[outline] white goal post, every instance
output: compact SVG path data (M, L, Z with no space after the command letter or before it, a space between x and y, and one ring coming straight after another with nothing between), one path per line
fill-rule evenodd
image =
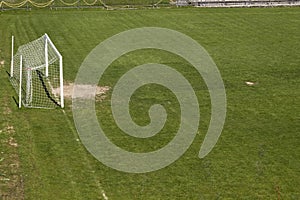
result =
M24 107L39 108L49 108L64 107L63 80L63 67L62 56L46 33L43 36L35 40L21 46L19 46L17 53L14 55L14 36L12 36L12 52L10 76L10 80L18 95L19 102L18 103L20 109L23 104Z

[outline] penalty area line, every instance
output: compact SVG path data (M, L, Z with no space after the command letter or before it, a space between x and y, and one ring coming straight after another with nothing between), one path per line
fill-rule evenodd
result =
M64 109L62 109L62 111L65 117L69 127L71 129L73 134L76 139L76 141L80 141L78 137L78 136L77 132L68 116L67 115ZM95 182L99 189L101 190L102 196L105 199L103 200L108 200L108 198L101 184L99 180L94 179ZM91 167L89 163L90 163L86 156L84 156L85 161L87 161L84 163L87 163L90 170L90 172L91 170L92 172Z

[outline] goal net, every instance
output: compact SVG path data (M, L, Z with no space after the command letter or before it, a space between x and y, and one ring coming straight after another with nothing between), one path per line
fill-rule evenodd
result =
M41 108L49 108L64 107L63 88L63 80L62 59L61 55L52 42L47 34L33 41L19 47L16 54L13 55L14 38L12 36L12 55L10 76L10 80L18 95L19 99L19 107L24 106L24 107Z

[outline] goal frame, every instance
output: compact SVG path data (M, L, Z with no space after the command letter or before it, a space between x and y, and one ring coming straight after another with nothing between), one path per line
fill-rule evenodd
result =
M42 36L45 41L44 51L45 59L44 64L40 66L36 66L31 69L30 72L31 74L32 70L34 70L38 69L42 67L45 67L45 76L48 77L49 73L49 69L48 50L48 46L51 46L58 58L59 66L59 75L60 95L60 107L64 109L64 100L63 79L63 58L62 56L53 43L47 33L46 33ZM19 87L17 92L19 96L19 98L18 107L21 108L22 106L22 91L23 67L24 56L20 55L20 64L19 68L20 70L20 74L14 74L14 36L12 36L11 41L11 61L10 78L12 78L15 76L19 76ZM33 87L27 87L26 86L26 90L29 88L33 89L31 88ZM29 73L29 69L27 74L29 78L30 77L28 73ZM27 90L26 95L27 97L27 93L30 91L28 91ZM27 84L29 84L28 81L27 79Z

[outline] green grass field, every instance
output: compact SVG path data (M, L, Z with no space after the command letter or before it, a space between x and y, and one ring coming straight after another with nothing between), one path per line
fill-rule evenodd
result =
M5 62L0 66L0 198L7 199L105 199L103 192L110 199L300 199L300 98L300 7L290 8L195 9L197 8L105 11L101 10L62 10L6 11L0 13L0 60ZM92 49L102 41L120 32L134 28L150 26L169 28L186 34L201 44L209 53L219 68L225 85L227 97L227 117L221 137L211 153L203 159L198 159L198 153L209 124L210 116L210 100L207 89L202 79L192 66L181 58L165 51L153 50L142 50L128 53L111 64L99 84L113 87L117 80L132 67L145 63L152 62L165 64L176 69L190 81L197 95L201 112L201 119L198 133L192 145L184 155L171 165L158 171L144 174L133 174L116 171L104 165L92 157L80 142L72 120L71 99L66 99L65 116L61 109L46 110L42 109L18 109L13 98L17 96L8 79L7 72L10 66L10 43L11 35L16 36L15 45L19 46L37 38L47 32L64 57L64 78L67 83L72 83L83 60ZM109 138L120 147L135 152L148 152L162 147L170 141L178 127L180 112L175 96L163 87L156 85L148 85L141 88L133 95L130 107L133 118L140 126L149 123L148 110L151 105L158 103L164 105L169 114L167 123L161 133L149 139L134 139L122 133L114 123L110 106L111 89L104 100L96 103L98 118ZM246 86L245 81L258 82L253 86Z

